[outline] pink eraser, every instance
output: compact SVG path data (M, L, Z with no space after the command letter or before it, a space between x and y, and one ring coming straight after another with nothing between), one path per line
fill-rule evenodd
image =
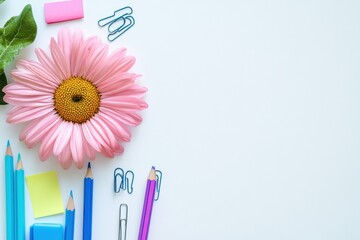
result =
M84 17L83 4L82 0L69 0L71 1L53 2L49 3L45 3L44 7L45 13L45 19L46 23L53 23L66 21L83 18Z

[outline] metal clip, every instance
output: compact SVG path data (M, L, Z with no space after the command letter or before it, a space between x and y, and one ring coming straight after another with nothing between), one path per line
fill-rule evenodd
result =
M135 24L135 19L130 15L133 13L133 9L131 7L127 6L126 7L116 10L112 15L99 20L97 24L101 27L108 25L108 30L109 34L107 38L108 38L109 41L113 41L119 37L127 31ZM115 16L119 13L122 14L119 16Z
M109 41L113 41L119 37L131 28L135 23L135 19L131 16L127 16L123 18L122 19L122 23L120 27L119 27L114 30L110 31L110 24L109 27L109 31L110 33L107 38Z
M119 208L119 227L118 240L126 240L127 233L127 229L128 211L128 205L126 204L121 204ZM125 210L125 214L124 212Z
M119 193L121 189L124 190L128 190L126 191L130 194L132 194L133 190L133 186L134 178L135 178L134 173L130 170L129 170L125 172L124 171L122 168L116 168L114 171L114 191L115 193Z
M162 177L162 172L160 170L156 170L156 189L155 196L154 200L157 201L159 199L161 187Z

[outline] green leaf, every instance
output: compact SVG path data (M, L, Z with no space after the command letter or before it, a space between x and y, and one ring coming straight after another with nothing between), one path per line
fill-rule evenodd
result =
M6 0L0 0L0 4L5 1Z
M4 86L5 87L7 83L7 82L5 73L1 70L2 73L0 75L0 105L4 105L7 104L3 99L3 98L5 94L2 90Z
M33 17L31 5L27 4L19 16L15 16L9 19L4 26L4 28L0 28L0 70L3 69L12 62L21 49L27 46L33 42L36 36L37 30L36 22ZM1 73L4 71L0 71L0 75Z

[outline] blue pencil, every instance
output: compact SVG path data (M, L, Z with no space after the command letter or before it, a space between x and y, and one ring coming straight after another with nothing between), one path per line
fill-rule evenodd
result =
M74 226L75 212L75 208L72 191L71 190L66 210L65 230L65 236L64 240L73 240L74 238Z
M20 154L18 154L18 159L15 174L15 200L16 204L15 219L15 226L16 230L15 232L16 240L25 240L25 196L24 198L25 191L24 182L25 180L24 175L24 171L22 163Z
M92 238L92 216L93 196L93 180L90 162L88 164L87 172L84 181L84 201L83 222L83 240L91 240Z
M10 142L8 140L7 145L7 147L5 157L5 180L6 202L6 239L9 240L15 240L15 218L14 213L15 215L14 208L14 171L13 158L12 151L10 146Z

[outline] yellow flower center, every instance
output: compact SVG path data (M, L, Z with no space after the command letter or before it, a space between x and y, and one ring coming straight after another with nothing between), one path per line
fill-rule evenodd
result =
M96 87L92 83L87 80L80 77L71 77L71 78L64 80L58 87L55 91L54 96L54 107L58 114L66 121L77 123L83 123L87 121L92 118L95 114L99 112L100 102L100 95Z

